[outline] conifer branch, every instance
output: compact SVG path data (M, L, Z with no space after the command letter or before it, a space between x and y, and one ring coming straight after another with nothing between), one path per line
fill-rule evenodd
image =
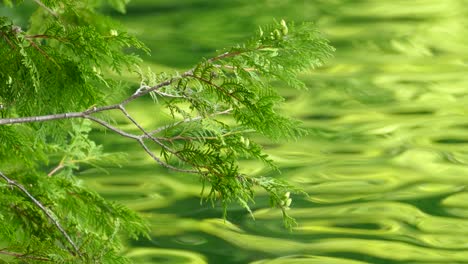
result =
M44 213L57 228L59 231L73 248L74 252L81 257L82 257L82 255L77 245L76 245L68 234L58 221L53 215L53 213L34 197L29 192L24 186L11 179L6 176L1 172L0 173L0 177L1 177L11 186L13 186L17 188L27 196L36 206L40 208L40 210L44 212Z
M289 32L285 22L260 31L254 39L209 59L204 60L186 72L168 76L164 74L143 76L140 87L132 94L117 103L103 106L95 106L83 111L37 116L0 119L0 125L6 125L68 119L72 118L87 119L121 136L135 140L156 163L163 167L173 171L198 174L203 183L211 183L211 190L207 198L213 202L220 200L225 210L229 203L238 202L251 213L248 202L253 200L254 186L260 186L269 193L272 207L282 208L285 227L290 228L294 223L285 210L291 202L289 195L290 190L294 190L293 186L274 179L248 176L240 173L239 160L243 158L255 158L264 162L272 168L276 168L272 160L263 150L261 145L250 141L247 133L258 133L272 139L295 138L305 133L298 126L298 122L282 115L275 111L282 99L271 82L275 80L281 81L292 87L301 88L306 86L296 77L299 72L312 66L318 66L333 50L327 42L304 24L295 32L293 23ZM163 97L172 118L172 122L152 130L145 127L127 111L126 105L148 94L153 97ZM79 41L86 32L95 37L97 32L72 31L76 36L71 37L60 27L51 29L50 33L60 32L56 38L74 39L78 41L77 49L93 50L93 44L99 45L108 35L98 37L91 44ZM95 115L117 109L137 131L128 132ZM112 88L98 71L102 68L95 60L101 56L91 53L84 56L89 71L98 75L90 76L106 83L106 87ZM97 101L91 96L81 99L77 104L73 95L68 101L69 109L84 109L88 103ZM81 160L74 163L67 160L65 164L60 163L49 172L49 177L66 166L73 170ZM46 38L54 38L46 31L30 36L24 36L34 47L35 39ZM33 80L24 85L37 85L36 67L27 70ZM88 89L85 95L95 93L95 82L88 82ZM30 115L29 111L13 111L9 113L21 115ZM44 49L58 61L60 57L51 50ZM105 48L105 56L113 54L114 50ZM79 155L90 155L86 151L76 150ZM85 136L90 130L82 130L74 128ZM8 42L9 31L1 33ZM43 92L47 92L47 83L42 85ZM49 76L47 72L42 71L39 76ZM76 148L86 148L90 145L83 144ZM230 115L227 119L218 117L222 115ZM42 57L38 52L33 52L35 56ZM159 155L152 148L162 151ZM74 41L66 42L74 47ZM172 165L172 159L177 161L176 165ZM57 94L51 93L48 97L53 97ZM14 81L22 82L21 77ZM80 82L77 90L83 87ZM130 41L127 45L136 45ZM61 40L57 45L64 45ZM21 54L20 58L28 58Z
M52 261L51 259L43 257L35 256L33 256L16 252L8 251L4 249L0 249L0 254L12 256L17 258L34 260L47 261Z
M198 121L204 118L203 116L196 116L198 117L189 118L179 121L169 125L163 126L159 128L149 132L150 135L153 135L163 131L177 126L181 124L186 123L197 121ZM229 114L234 109L230 108L223 111L217 112L210 115L209 116L209 117L213 117L213 116Z
M159 83L151 87L143 87L146 89L139 89L133 94L119 103L100 107L93 107L84 111L28 117L8 118L0 119L0 125L5 125L25 123L41 122L64 119L81 118L89 119L110 130L122 136L136 140L143 148L157 163L166 168L180 172L197 173L201 173L196 170L188 170L177 168L166 163L154 155L145 143L144 138L150 139L160 146L176 156L183 161L190 164L187 160L185 160L163 143L152 135L183 123L191 122L200 120L206 117L199 116L189 119L182 120L171 125L159 128L150 132L146 131L125 109L125 105L135 100L159 89L170 85L176 81L187 77L194 78L209 85L214 87L228 96L232 96L222 88L208 80L204 79L193 74L194 68L180 75ZM132 134L115 127L101 119L92 116L92 114L108 111L115 109L120 110L130 122L134 124L144 134L140 135ZM242 54L243 52L226 53L210 59L207 61L214 61ZM233 109L228 109L223 111L211 114L211 116L226 114L230 113ZM51 175L57 171L53 170L49 174ZM165 95L163 92L159 95Z
M288 193L298 191L289 184L274 178L243 174L239 166L243 159L257 159L276 170L274 162L265 152L261 144L255 143L252 133L272 139L293 139L303 134L298 122L276 111L284 98L275 90L277 81L293 88L302 88L306 85L296 77L299 72L321 64L334 50L309 22L298 26L281 21L259 30L252 39L219 52L217 56L205 59L186 72L170 74L141 73L141 85L133 93L116 102L93 105L117 94L119 78L107 73L125 71L138 68L140 59L127 48L149 52L146 46L98 11L108 4L122 12L127 0L98 1L70 0L33 0L39 11L30 16L25 32L7 16L0 16L0 74L3 78L0 82L0 164L18 170L18 178L10 179L0 171L0 182L5 181L2 199L12 206L1 213L5 222L1 233L6 237L0 238L6 245L0 248L0 256L14 258L19 262L35 262L50 261L56 263L84 262L89 263L126 263L125 257L119 256L122 248L122 237L146 235L150 232L141 217L124 206L107 201L73 176L82 163L98 168L102 161L118 162L118 156L103 152L102 147L88 136L94 127L102 127L122 137L136 141L151 159L164 169L197 175L203 183L201 199L211 201L213 206L219 201L223 206L225 218L229 203L238 203L252 214L249 204L254 201L254 187L261 187L270 195L270 206L282 209L285 227L291 228L295 221L286 213L292 200ZM169 113L170 119L162 125L148 127L129 111L128 104L150 94ZM122 127L101 116L115 111L131 128ZM50 164L59 154L63 158L48 171L48 176L29 173ZM5 1L13 7L24 1ZM211 186L209 193L204 193L205 183ZM152 121L160 121L155 111ZM66 122L67 118L81 121ZM61 122L45 123L54 119Z

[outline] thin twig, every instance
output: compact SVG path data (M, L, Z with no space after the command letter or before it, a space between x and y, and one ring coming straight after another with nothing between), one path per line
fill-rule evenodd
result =
M33 203L41 209L44 213L52 222L62 234L73 248L75 252L76 253L81 257L83 256L82 255L79 249L68 234L64 229L59 222L46 207L27 191L27 189L22 185L4 175L1 171L0 173L0 177L2 177L9 185L14 186L17 188L26 195L29 199L33 201Z
M193 75L189 75L189 77L193 78L205 83L214 87L222 93L228 97L231 97L235 99L240 102L242 101L242 100L233 94L228 92L225 90L220 86L216 84L209 80L203 79L205 78L199 77L198 76L191 74Z
M198 117L189 118L179 121L169 125L164 126L149 132L150 135L153 135L168 129L172 128L181 124L184 123L192 122L200 120L204 118L203 116L196 116ZM217 112L210 115L208 116L210 117L220 115L228 114L234 109L230 108L223 111Z
M111 125L108 123L98 118L92 117L94 116L88 116L88 114L85 118L93 121L101 125L122 136L133 139L137 140L142 137L137 135L136 135L128 133Z
M159 91L155 91L155 93L164 97L175 98L181 98L188 99L189 97L181 95L174 95L166 93Z
M208 59L207 62L211 62L210 63L227 58L233 57L246 53L264 49L269 47L264 46L260 46L256 48L251 50L247 50L231 52L226 52L219 55L215 57Z
M155 155L154 154L146 145L143 140L144 139L140 139L138 140L137 140L143 148L148 154L150 156L159 164L162 166L172 170L181 172L198 174L200 172L196 170L187 170L178 168L168 164L164 162Z
M178 136L168 137L158 137L158 139L171 142L175 140L190 140L190 141L199 139L208 140L216 140L220 138L217 136L197 137L190 136L186 136L176 135ZM251 129L250 130L240 131L236 131L223 134L220 135L220 137L224 137L223 138L238 134L252 133L257 131Z
M17 257L16 258L28 259L35 260L47 261L51 261L51 259L43 257L33 256L28 255L20 253L15 252L7 251L1 248L0 253L1 254Z
M62 163L61 163L58 165L47 174L47 176L49 176L50 177L63 168L64 168L64 164Z
M167 86L171 84L175 81L188 76L188 75L192 74L192 70L190 70L179 76L171 78L172 79L167 80L147 89L141 90L140 89L131 96L126 99L119 104L121 105L125 105L136 99L161 88Z
M237 67L229 65L225 65L213 64L214 67L221 68L225 68L233 70L239 69L239 67ZM240 68L242 69L249 72L254 71L258 70L257 69L252 67L248 68Z
M40 34L36 35L25 35L24 37L27 39L36 39L34 38L41 39L54 39L61 42L68 42L68 40L64 38L60 38L56 36L47 35L43 34Z
M144 135L141 137L146 138L148 138L155 142L155 143L159 145L163 148L174 154L175 154L175 152L150 134L127 112L124 106L120 106L120 108L119 108L127 118L128 119L141 131L142 131Z
M16 49L16 48L10 40L7 35L2 32L0 32L0 33L8 44L9 44L12 49Z
M29 39L26 39L30 44L32 46L42 54L48 59L53 62L53 63L59 67L61 66L52 58L42 49L33 41Z
M35 2L40 6L43 8L55 17L56 17L57 19L58 15L55 11L52 10L41 2L40 0L32 0Z

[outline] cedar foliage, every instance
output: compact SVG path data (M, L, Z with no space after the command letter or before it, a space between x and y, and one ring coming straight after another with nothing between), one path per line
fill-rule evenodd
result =
M264 188L270 195L271 206L282 210L286 227L290 228L296 222L286 214L290 203L289 192L300 192L300 190L279 179L240 174L238 160L246 158L258 158L273 169L277 169L272 161L252 139L252 135L262 135L273 140L296 139L308 132L299 127L300 123L285 116L277 110L283 99L271 84L275 81L293 88L306 89L296 74L306 69L320 65L333 51L326 40L308 23L297 25L283 21L259 29L255 36L246 43L221 51L213 57L202 61L184 73L144 73L138 68L139 58L130 51L137 49L149 52L143 44L129 35L114 21L98 12L104 6L110 6L123 13L128 0L77 1L37 0L38 9L32 14L28 28L21 28L12 22L12 18L0 17L0 119L0 174L4 180L0 186L0 218L4 224L0 231L0 261L24 263L126 263L130 261L120 255L123 235L135 238L147 235L147 226L137 214L119 204L107 201L85 186L74 174L82 163L97 166L103 161L118 162L115 157L102 152L102 148L88 138L92 121L124 136L137 140L146 152L159 164L173 170L198 175L207 190L203 197L215 204L220 201L225 210L232 201L240 204L250 212L249 203L253 202L255 185ZM155 104L163 104L173 120L165 126L145 129L126 113L125 104L147 95L153 96ZM141 79L140 87L124 101L114 104L118 94L125 91L124 87L103 72L131 71L138 73ZM140 130L141 134L123 133L100 114L111 109L118 109ZM46 116L43 123L29 120L11 123L16 117ZM65 115L48 122L47 114L82 113L71 119ZM4 4L14 8L22 2L4 0ZM57 156L61 157L59 164L52 164ZM67 235L60 231L59 224Z

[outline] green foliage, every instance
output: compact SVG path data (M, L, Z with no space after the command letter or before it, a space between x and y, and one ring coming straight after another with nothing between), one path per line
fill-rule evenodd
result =
M129 52L138 49L148 52L143 44L125 33L118 24L96 11L109 6L124 13L127 0L98 1L40 1L38 10L32 14L29 27L23 29L11 22L11 18L0 17L0 114L2 119L64 113L83 113L78 117L90 119L122 135L137 140L154 159L167 168L198 174L204 186L210 189L202 197L214 205L220 201L226 212L230 203L238 203L251 213L250 205L254 200L254 188L259 185L270 194L271 206L282 209L285 227L291 228L296 222L286 213L291 203L289 192L302 192L288 183L272 178L241 174L238 160L254 158L262 161L273 170L278 169L254 138L264 136L274 140L296 139L306 133L297 121L282 115L278 109L283 100L272 84L304 89L304 85L297 77L298 72L318 66L334 51L311 24L296 25L282 21L260 29L255 36L244 44L220 51L217 56L204 60L185 73L167 74L142 73L138 69L139 58ZM0 258L10 262L27 263L39 263L47 260L56 263L124 263L129 262L119 254L123 246L122 236L138 237L146 235L147 228L141 218L133 212L119 205L107 201L85 186L75 175L82 165L98 167L109 162L117 163L120 157L103 153L101 147L89 139L90 121L85 119L68 120L66 115L61 119L49 122L21 122L17 125L0 125L0 172L12 179L0 184L0 219L5 223L0 232ZM104 109L124 91L117 81L107 77L110 71L138 71L142 80L139 90L128 98L134 100L149 93L157 104L162 104L173 118L167 125L148 131L134 121L125 110L125 101ZM119 109L141 131L141 135L125 134L110 124L88 113L98 105L104 110ZM52 213L50 217L20 186L22 186ZM57 227L58 221L70 237L71 243ZM160 154L158 155L145 144L152 142ZM22 1L4 1L5 5L14 6Z
M0 171L24 185L34 197L51 210L83 253L81 259L76 256L63 236L38 207L15 187L1 186L1 217L4 224L0 231L0 258L11 263L16 259L22 263L34 263L44 259L58 263L127 263L120 253L122 246L122 235L135 237L146 234L147 229L142 219L133 212L119 205L106 201L93 191L83 186L80 181L72 176L82 163L97 167L105 161L117 162L118 156L102 153L102 148L90 140L87 135L90 130L89 121L81 120L34 124L21 124L10 126L0 126ZM118 24L96 13L98 5L90 6L81 1L43 1L47 8L40 7L32 14L30 27L24 29L14 25L8 17L0 17L0 114L2 118L76 111L86 109L96 104L104 104L120 92L116 81L105 77L103 72L127 70L135 66L139 59L135 56L122 50L129 47L145 49L142 44L125 33ZM127 1L112 1L117 8ZM12 5L11 0L4 3Z
M253 186L258 185L268 191L272 198L272 205L283 209L286 227L290 228L293 222L287 214L280 198L287 192L295 189L291 185L275 180L267 181L239 173L238 160L244 158L258 158L274 169L274 164L263 151L261 146L253 142L252 135L260 134L274 140L295 139L307 133L299 127L299 122L284 116L276 110L283 99L272 85L273 81L281 81L281 84L301 89L306 87L296 78L299 72L308 68L319 66L325 58L329 56L333 50L310 23L297 26L283 21L259 30L258 35L246 43L223 51L216 57L204 61L197 65L189 72L173 77L179 79L171 85L153 92L153 96L165 98L164 103L169 108L174 119L182 117L186 121L180 121L168 126L162 131L164 143L161 150L167 162L178 160L192 169L196 169L201 176L202 183L212 186L207 198L213 202L220 200L225 208L232 202L237 202L250 211L247 203L253 201ZM149 86L154 85L162 79L153 76L145 79L145 84ZM151 78L156 82L146 84Z

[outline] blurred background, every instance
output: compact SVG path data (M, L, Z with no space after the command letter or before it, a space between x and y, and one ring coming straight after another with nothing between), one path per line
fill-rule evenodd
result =
M212 56L217 49L225 48L248 39L257 28L275 20L297 21L313 21L336 49L335 55L324 67L304 73L302 77L309 88L307 92L278 87L287 100L283 109L288 114L302 120L311 134L297 142L264 142L266 150L280 166L282 174L273 174L256 162L242 162L242 168L251 174L278 177L304 188L310 197L294 196L290 213L300 224L291 233L283 228L279 209L269 209L266 194L260 191L253 206L255 221L244 209L232 206L226 221L221 220L222 208L200 203L201 184L196 177L170 172L158 166L133 142L112 134L97 133L93 136L110 152L127 151L129 161L121 168L109 168L109 175L93 169L80 173L86 182L107 198L116 200L142 213L151 223L153 241L129 242L126 253L137 263L229 263L278 264L326 263L341 264L385 263L468 263L468 71L468 0L224 0L132 0L125 15L112 14L152 49L151 56L144 57L146 65L157 71L187 70L202 58ZM157 110L149 110L150 100L135 105L132 110L146 126L158 126Z

